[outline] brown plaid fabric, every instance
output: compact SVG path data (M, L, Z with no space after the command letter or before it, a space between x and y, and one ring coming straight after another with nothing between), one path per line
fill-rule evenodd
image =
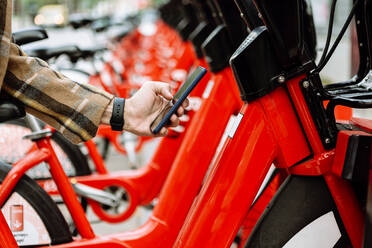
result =
M86 84L83 85L75 82L52 70L47 63L37 58L29 57L16 45L11 42L11 28L12 0L0 0L0 89L21 101L26 105L26 111L34 115L54 127L73 143L77 143L88 140L95 136L102 116L105 109L113 98L111 94Z

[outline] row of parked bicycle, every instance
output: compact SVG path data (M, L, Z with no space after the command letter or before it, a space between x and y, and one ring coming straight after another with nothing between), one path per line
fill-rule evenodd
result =
M372 121L358 118L340 121L335 116L335 107L371 108L372 0L355 0L343 27L331 46L331 38L336 1L331 2L328 34L321 58L316 62L316 37L311 7L306 0L271 1L267 0L171 0L156 10L146 11L119 21L108 18L76 18L70 22L74 28L91 28L95 33L115 29L116 34L108 39L105 47L81 48L76 46L38 47L25 51L30 55L47 60L67 76L74 77L121 97L128 98L148 80L169 82L175 90L183 83L188 73L198 66L204 66L209 71L190 95L190 107L177 128L172 129L166 137L162 138L147 164L139 165L138 153L151 138L113 131L108 126L100 126L95 142L91 140L79 146L72 145L59 133L30 115L13 99L0 99L0 138L3 144L0 153L0 205L0 247L46 246L53 247L162 247L372 247L371 224L371 179ZM354 17L356 25L360 58L358 74L348 81L323 86L319 73L328 62ZM157 197L156 203L147 222L137 230L96 237L85 214L89 206L102 222L123 223L141 206L149 205ZM132 169L113 172L108 171L105 160L110 145L127 157ZM20 45L48 38L44 29L35 28L14 33L15 42ZM93 74L78 67L77 62L82 60L91 62ZM57 204L66 205L71 218L63 216ZM224 132L227 136L219 148ZM61 56L68 59L67 67Z

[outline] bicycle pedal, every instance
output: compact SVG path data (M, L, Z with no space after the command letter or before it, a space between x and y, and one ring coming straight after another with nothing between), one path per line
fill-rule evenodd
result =
M36 131L29 134L24 135L23 138L24 139L29 139L34 141L37 140L42 139L48 137L49 137L54 133L49 129L43 129L45 130Z

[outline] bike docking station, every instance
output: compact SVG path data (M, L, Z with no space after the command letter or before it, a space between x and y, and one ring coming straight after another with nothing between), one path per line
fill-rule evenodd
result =
M148 163L140 167L136 165L136 155L151 138L139 138L101 125L97 135L105 140L103 154L93 139L83 144L92 163L86 173L67 175L53 143L53 135L58 132L25 113L24 106L13 99L0 100L0 123L25 116L26 127L32 131L23 137L33 143L26 154L11 166L0 161L0 247L111 248L175 248L336 247L372 247L371 225L372 179L372 121L360 118L337 119L336 106L351 108L372 108L371 92L372 26L372 0L353 0L350 12L331 48L329 34L321 59L316 64L316 35L312 12L306 1L234 0L171 0L157 8L159 19L153 22L154 32L146 34L136 24L141 17L133 17L130 28L126 27L110 44L110 60L99 59L103 66L88 77L91 84L123 98L129 98L148 79L171 82L173 90L179 89L188 74L199 66L206 67L208 71L189 96L190 105L180 123L180 127L170 130L167 136L161 138ZM324 86L319 74L334 52L353 17L356 21L360 57L359 70L351 80ZM135 230L105 235L96 235L86 214L88 206L101 221L109 223L124 223L140 208L156 200L148 220ZM134 166L131 170L110 171L106 166L107 148L110 144ZM69 49L65 47L39 55L52 57L63 54L73 57L97 58L102 49ZM16 41L22 44L48 37L43 29L20 33ZM47 162L51 177L35 179L24 174L42 162ZM110 28L106 19L89 20L77 19L73 22L76 27L91 25L101 31ZM72 220L68 223L51 196L61 198ZM330 23L328 32L332 32L336 0L332 0L330 11Z

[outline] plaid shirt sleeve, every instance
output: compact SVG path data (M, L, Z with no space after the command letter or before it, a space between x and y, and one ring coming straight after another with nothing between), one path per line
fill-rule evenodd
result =
M5 55L3 49L7 48L8 53L6 70L0 69L0 78L5 73L1 89L21 101L26 105L26 111L34 115L54 127L73 143L77 143L88 140L95 136L104 111L113 98L111 94L86 84L80 84L69 79L50 68L47 63L37 58L29 57L16 45L12 43L7 39L2 38L0 48L1 52L0 56ZM0 60L0 66L3 66L4 56ZM9 6L12 1L6 1ZM9 7L6 14L9 15ZM8 21L5 26L7 27L9 23Z

